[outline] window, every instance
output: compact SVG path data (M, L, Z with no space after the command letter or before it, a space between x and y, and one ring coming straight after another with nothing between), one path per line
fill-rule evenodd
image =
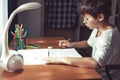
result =
M2 41L3 37L2 36L4 27L6 22L8 18L8 13L7 9L8 11L7 4L7 0L0 0L0 55L1 57L2 49Z

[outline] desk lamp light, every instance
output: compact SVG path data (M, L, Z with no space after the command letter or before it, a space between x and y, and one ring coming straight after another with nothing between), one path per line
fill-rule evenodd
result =
M35 9L41 7L41 4L37 2L31 2L24 4L20 6L12 12L6 24L5 24L3 36L3 43L2 52L1 59L0 63L1 61L1 66L3 69L4 70L8 72L13 72L17 70L22 69L22 66L24 61L23 56L17 53L17 51L13 50L9 50L8 45L8 30L13 19L16 14L23 11L28 10Z

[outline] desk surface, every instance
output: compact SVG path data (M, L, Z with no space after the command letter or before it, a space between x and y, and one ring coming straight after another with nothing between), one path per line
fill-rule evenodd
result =
M83 68L73 66L63 65L24 65L23 68L23 70L13 73L9 73L4 71L0 68L0 80L101 80L101 76L93 69ZM34 40L34 43L38 44L39 43L40 45L44 45L43 47L51 46L56 48L57 47L59 46L57 45L59 40L63 38L39 38L37 39L29 39L28 38L27 43L33 43ZM49 45L46 44L50 43L49 44Z
M19 72L13 73L11 73L5 72L0 69L0 80L100 80L101 77L100 76L94 69L91 69L76 67L64 65L35 65L33 66L23 66L23 70Z

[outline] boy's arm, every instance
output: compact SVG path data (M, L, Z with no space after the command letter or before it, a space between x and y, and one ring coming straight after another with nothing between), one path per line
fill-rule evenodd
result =
M97 61L96 61L91 57L86 57L80 58L70 57L66 57L65 59L67 64L68 62L69 65L73 65L81 67L94 68L99 68L100 66Z
M59 57L49 57L47 58L46 59L46 63L60 64L65 64L69 65L82 67L93 68L99 68L100 66L93 58L89 57L80 58L72 57L61 57L63 58Z
M87 40L83 40L85 41L76 42L72 42L67 45L67 47L80 48L86 48L90 47L87 42Z

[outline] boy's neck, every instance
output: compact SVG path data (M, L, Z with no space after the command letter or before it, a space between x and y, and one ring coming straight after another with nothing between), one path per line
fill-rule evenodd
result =
M106 30L114 28L113 27L113 25L108 22L106 22L102 23L98 28L98 31L101 33Z

